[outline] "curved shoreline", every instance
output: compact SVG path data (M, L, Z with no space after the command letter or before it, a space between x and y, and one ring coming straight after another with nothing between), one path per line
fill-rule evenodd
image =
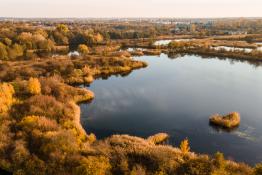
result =
M101 126L107 127L108 126L104 125L101 125L97 127L96 126L95 127L96 123L95 121L92 125L91 123L88 127L88 123L87 122L85 126L84 122L83 125L87 128L91 128L89 129L94 132L98 131L95 129L99 128L100 130ZM111 86L114 88L118 88L118 84L114 83L112 85L109 81L111 80L104 80L104 83L100 83L98 84L102 86L101 87L108 87L106 82L108 82L111 88ZM141 58L137 57L137 60L142 60L146 61L149 60L145 58L147 57L146 55L144 59L144 57ZM98 134L104 135L100 138L105 138L104 136L107 131L105 131L101 134L101 132L97 132L97 134ZM149 56L150 60L152 58L152 60L156 59L159 57L151 57ZM206 149L208 150L202 150L204 154L208 152L210 150ZM111 99L106 99L109 101L102 101L104 105L104 102L109 102L110 100ZM90 108L87 108L87 114L83 116L87 116L88 118L88 109ZM223 149L226 153L227 149L226 148L222 148L222 151ZM97 124L98 123L103 122L102 120L98 120ZM93 106L95 110L96 109L92 104L92 112L93 110ZM139 72L135 75L141 75ZM244 159L248 162L249 160L250 159ZM118 120L114 120L114 123L118 122L116 121ZM110 126L107 128L112 128L114 127ZM120 129L117 127L113 129ZM236 158L238 156L235 152L236 156L235 154ZM152 62L148 62L153 64L153 60ZM123 129L119 131L125 131ZM166 56L163 55L167 60ZM97 91L94 92L100 92L99 90ZM135 84L130 84L134 86ZM113 113L117 115L119 114L115 113ZM122 132L125 133L129 133L127 132ZM209 154L212 154L210 151ZM237 160L241 160L243 159L239 159ZM96 88L93 89L94 91ZM113 100L117 100L117 97L116 99ZM90 125L91 125L93 126L90 127ZM249 162L251 165L252 163ZM99 103L98 100L97 103ZM121 117L120 115L119 119ZM128 81L123 81L126 82ZM208 123L207 126L208 128ZM161 59L160 57L159 59ZM103 81L102 79L101 81ZM113 82L115 82L114 80ZM116 82L118 82L117 80ZM120 81L119 83L121 83ZM97 87L99 86L95 86ZM120 87L122 87L121 85ZM96 89L100 89L98 88ZM134 109L136 109L135 107ZM134 128L133 130L135 130ZM112 133L114 133L113 131ZM200 57L199 58L200 60ZM150 65L149 66L150 68ZM125 89L125 86L124 87ZM99 116L99 113L98 114ZM138 121L139 123L139 120ZM175 141L176 143L176 140Z

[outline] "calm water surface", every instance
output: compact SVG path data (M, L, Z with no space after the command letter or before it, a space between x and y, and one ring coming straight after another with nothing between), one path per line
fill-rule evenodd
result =
M178 146L183 139L188 138L190 141L191 149L196 152L212 154L218 151L224 152L227 158L252 164L262 161L262 67L252 65L248 63L229 60L210 59L187 55L172 59L163 54L160 57L156 56L146 56L135 58L148 62L149 66L146 68L134 71L126 77L116 76L112 76L106 80L98 79L91 85L90 89L95 92L96 98L89 104L81 104L81 122L87 132L92 132L96 134L99 139L114 134L127 134L146 137L159 132L167 132L171 136L169 143L173 145ZM234 131L228 132L211 127L208 121L210 115L216 113L225 114L233 111L238 111L241 115L241 126Z
M173 40L159 40L154 43L154 45L167 45L171 42L174 41L178 42L189 41L196 40L194 39L175 39Z

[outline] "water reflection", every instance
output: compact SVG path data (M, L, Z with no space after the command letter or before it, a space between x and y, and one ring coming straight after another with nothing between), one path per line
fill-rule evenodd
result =
M81 122L87 132L94 132L99 139L114 134L127 134L145 137L152 135L159 132L166 132L170 134L169 143L176 146L185 138L189 138L191 147L193 151L212 154L218 151L224 152L226 156L239 161L244 161L251 164L262 161L262 142L261 138L262 132L262 113L261 109L262 99L262 70L261 63L254 63L227 59L207 58L191 55L176 55L174 59L170 59L167 55L163 54L159 57L155 56L149 56L137 57L136 59L148 62L149 66L146 68L134 71L126 77L117 76L112 76L105 80L100 79L95 81L89 88L96 93L96 98L89 104L81 104L82 113ZM238 111L241 115L241 125L233 131L227 132L209 126L209 115L216 113L224 114L232 111Z
M262 61L247 60L234 58L235 59L232 59L224 57L218 57L220 56L215 57L206 55L200 55L202 56L195 54L179 53L170 53L169 55L168 53L168 58L171 59L177 59L182 58L187 55L196 56L203 59L216 59L228 61L229 63L233 65L233 64L238 63L245 63L250 65L254 67L254 68L262 66Z
M181 39L167 40L159 40L154 43L154 45L156 45L158 46L165 45L163 46L167 45L173 41L180 42L185 42L194 40L196 39L193 38L189 39Z
M247 53L249 53L253 51L253 49L249 48L242 48L236 47L222 46L214 46L216 47L211 47L214 48L216 50L221 50L230 51L234 52L232 51L243 51Z
M157 41L153 44L155 45L159 45L157 46L163 45L167 45L174 40L158 40L160 41Z

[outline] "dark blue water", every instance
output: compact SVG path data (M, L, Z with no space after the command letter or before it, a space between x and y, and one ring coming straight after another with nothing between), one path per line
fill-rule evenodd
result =
M115 134L128 134L137 136L146 137L159 132L165 132L171 135L170 144L178 146L183 139L189 138L191 148L194 152L212 154L218 151L223 152L227 158L252 164L262 161L262 67L252 65L246 62L241 62L229 60L209 59L188 55L174 59L170 59L163 53L160 57L156 56L146 56L135 58L148 62L149 66L146 68L134 71L126 77L117 76L113 76L105 80L100 79L95 81L90 88L95 93L96 97L90 104L81 104L81 121L86 131L95 133L98 138L102 138ZM233 111L238 111L241 115L241 126L230 133L210 126L208 120L210 115L216 113L225 114Z

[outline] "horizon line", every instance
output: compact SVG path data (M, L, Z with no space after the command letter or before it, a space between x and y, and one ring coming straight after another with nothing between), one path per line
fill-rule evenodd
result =
M236 19L241 18L261 18L262 20L262 16L243 16L235 16L229 17L231 16L212 17L18 17L4 16L0 16L0 18L4 18L11 19L9 18L18 19L217 19L234 18Z

